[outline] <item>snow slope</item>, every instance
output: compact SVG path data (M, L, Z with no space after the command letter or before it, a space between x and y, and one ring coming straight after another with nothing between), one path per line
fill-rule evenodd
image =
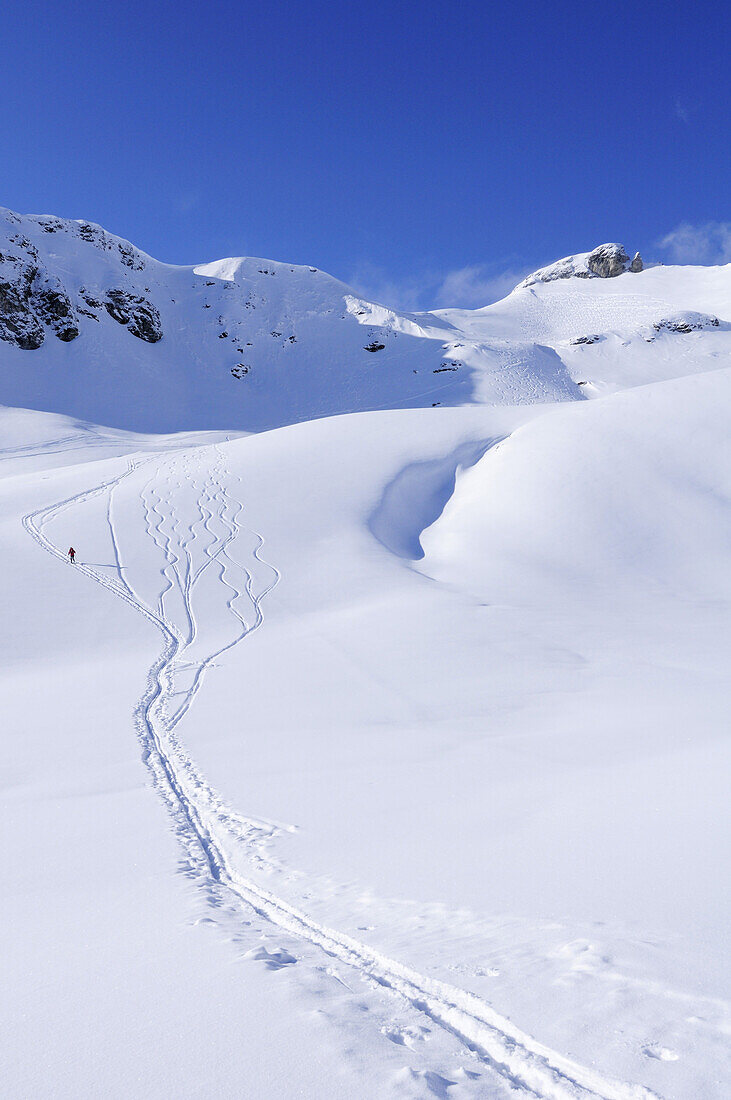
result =
M727 407L731 372L721 369L588 402L530 408L391 411L323 420L249 437L118 443L118 457L90 458L84 436L63 453L55 446L61 426L40 417L34 435L50 439L48 461L30 474L11 468L1 483L4 605L15 628L3 643L3 692L14 741L3 784L10 892L6 909L9 1075L14 1095L355 1096L723 1097L727 1092L723 867L729 636ZM60 561L70 540L79 550L79 567Z
M232 258L186 268L162 264L96 225L44 216L22 216L0 208L0 401L5 404L61 413L138 432L214 429L260 430L324 416L371 409L567 401L721 365L730 347L731 268L654 268L613 278L563 277L544 282L540 271L500 303L482 310L405 314L365 301L344 284L317 269L253 258Z
M652 268L608 278L537 276L491 307L407 316L361 300L323 273L248 258L183 269L163 266L95 226L8 215L0 281L0 322L16 341L0 339L1 396L32 408L0 408L0 585L6 624L0 643L0 684L6 739L0 788L4 849L3 1092L28 1097L470 1098L723 1100L729 1092L727 829L731 515L729 269ZM251 371L231 376L232 335L251 348Z
M0 210L0 399L4 404L50 410L138 431L225 428L256 430L332 414L371 408L462 404L474 400L477 390L514 401L565 400L582 396L556 357L528 350L518 366L508 354L503 378L490 380L506 358L501 344L472 348L469 365L454 354L452 326L400 315L360 300L346 285L315 269L253 258L230 259L191 267L163 265L97 226L47 217L27 217Z

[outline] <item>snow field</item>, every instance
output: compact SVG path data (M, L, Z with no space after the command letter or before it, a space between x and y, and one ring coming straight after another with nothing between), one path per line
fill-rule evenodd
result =
M293 1073L281 1071L271 1095L296 1095L300 1086L336 1095L565 1096L723 1096L721 1038L728 1015L720 996L721 899L715 860L697 858L722 803L720 735L727 599L722 566L727 468L719 451L726 371L590 403L536 410L429 410L344 417L237 440L48 470L30 494L23 474L3 481L9 560L44 579L37 607L45 643L29 637L27 662L45 645L73 668L48 681L61 724L49 737L40 712L29 720L35 741L12 813L30 814L25 859L45 869L58 773L65 774L69 728L86 756L86 730L100 725L76 706L84 691L98 714L111 676L123 696L113 706L120 728L151 671L136 714L144 758L182 846L181 881L196 885L176 917L169 872L176 858L167 840L152 848L143 878L133 860L113 893L128 918L124 955L139 960L137 996L150 950L164 986L177 964L204 990L216 974L217 1042L228 1051L245 1028L263 1068L276 1060L275 1046L244 1013L230 967L245 964L244 988L267 1020L272 1010L266 976L294 1003ZM86 781L94 810L73 807L66 843L75 852L85 843L94 868L112 852L149 846L148 829L166 835L153 804L136 820L145 780L131 748L115 767L128 777L120 790L92 768ZM159 1069L114 999L104 998L95 1027L102 1078L124 1081L127 1096L146 1093L119 1064L133 1055L148 1083ZM80 904L77 864L57 859L51 905L29 923L48 939L75 936L67 911ZM50 1023L54 1055L73 1046L91 976L83 959L73 967L55 965L57 988L72 990L67 1020ZM196 1044L209 1095L259 1079L248 1060L212 1057ZM150 904L179 931L165 949L142 934ZM108 983L118 983L101 922L90 949ZM214 924L224 945L189 950L192 920ZM33 1093L48 1085L51 1061L16 1076ZM38 554L72 540L79 551L79 567ZM70 638L42 617L49 600L55 614L66 601ZM59 1095L84 1081L80 1059L73 1055ZM182 1007L191 1021L212 1002L204 994ZM121 836L99 827L120 802ZM166 1031L163 1057L177 1060L179 1038ZM601 454L623 456L610 482ZM42 1003L30 991L26 1011L37 1022ZM15 932L19 957L30 957L27 934ZM179 1095L195 1095L197 1086L180 1076ZM327 1019L325 1043L308 1032ZM32 587L13 583L24 604Z
M0 778L5 849L3 1079L9 1096L354 1097L722 1100L729 1092L727 829L731 469L728 435L731 268L650 268L615 278L539 281L482 310L404 314L364 301L322 271L244 257L183 269L160 264L96 227L5 214L9 250L33 252L81 303L120 287L158 303L164 337L152 345L136 338L103 307L79 314L79 337L26 351L2 342L3 400L55 411L0 407L0 584L7 628L0 642L0 685L8 745ZM101 428L63 412L135 430Z

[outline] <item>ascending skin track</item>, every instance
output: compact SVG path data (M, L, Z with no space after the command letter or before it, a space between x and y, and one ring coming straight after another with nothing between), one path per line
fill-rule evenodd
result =
M393 993L470 1048L483 1065L520 1093L549 1100L651 1100L656 1095L643 1087L610 1080L535 1041L475 995L424 975L321 923L241 874L234 857L244 851L250 864L261 865L266 860L261 843L286 828L266 820L250 818L230 808L209 785L187 753L177 731L198 696L211 666L263 625L262 603L280 581L280 572L263 558L264 537L244 525L239 479L228 472L220 445L131 459L118 475L23 517L24 528L43 549L64 563L67 555L45 532L55 518L101 496L106 498L106 519L115 557L115 576L109 577L81 561L75 568L91 581L125 602L159 631L163 646L148 671L145 689L134 711L145 764L167 807L191 869L201 883L222 890L245 914L253 911L265 922L294 936L352 968L363 980ZM156 602L142 599L122 563L116 505L117 495L132 478L143 481L138 508L159 564L159 592Z

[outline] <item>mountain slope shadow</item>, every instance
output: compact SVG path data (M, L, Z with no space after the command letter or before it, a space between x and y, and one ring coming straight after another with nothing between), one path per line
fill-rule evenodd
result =
M368 526L375 538L392 553L406 560L413 561L421 560L425 555L420 541L421 534L438 519L454 491L458 471L473 466L504 437L464 443L446 456L423 462L412 463L402 469L384 489L380 502L369 517Z

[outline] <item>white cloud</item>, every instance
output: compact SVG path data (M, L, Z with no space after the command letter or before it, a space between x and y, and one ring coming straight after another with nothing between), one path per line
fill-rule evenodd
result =
M346 281L355 291L366 299L396 310L409 311L416 311L428 308L424 303L429 301L431 292L438 278L431 273L426 273L419 278L411 277L400 280L391 278L384 270L375 265L365 263L360 265Z
M671 262L683 264L725 264L731 262L731 222L709 222L699 225L693 225L689 223L682 223L656 243L657 247L663 250Z
M691 108L687 104L686 102L680 99L676 99L674 107L674 112L677 119L687 125L690 123Z
M495 271L483 265L471 265L447 273L436 292L435 303L437 307L450 307L477 308L501 299L511 292L531 269L526 268Z
M496 265L473 265L447 272L425 272L422 276L398 280L391 279L383 270L373 265L366 264L360 266L347 281L362 297L397 310L412 311L451 307L475 308L487 305L504 297L521 281L531 268L496 269Z
M199 205L200 199L199 193L195 191L181 191L174 199L177 212L184 215L190 213Z

